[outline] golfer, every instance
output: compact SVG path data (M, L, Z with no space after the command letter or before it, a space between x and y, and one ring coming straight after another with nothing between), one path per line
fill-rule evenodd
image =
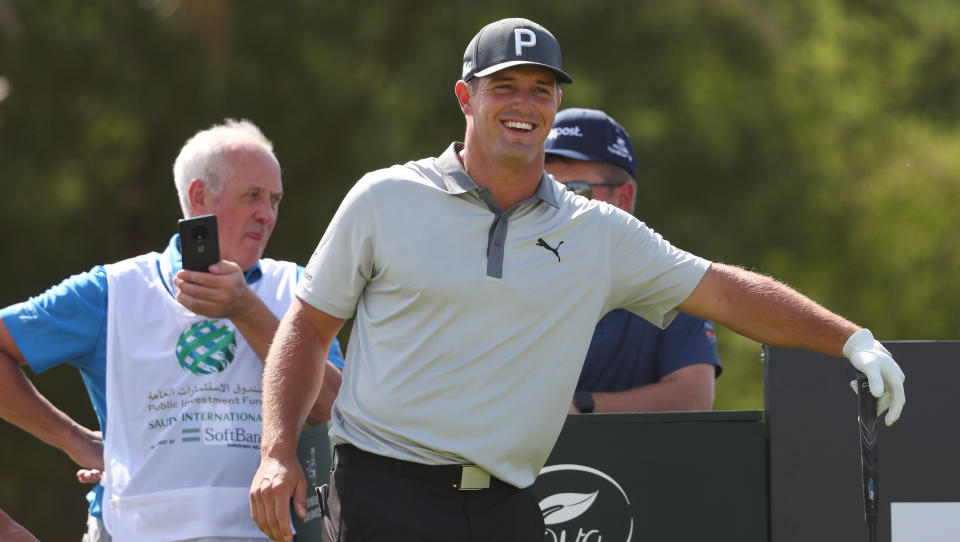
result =
M298 432L321 386L323 354L347 318L354 318L342 386L332 410L331 436L336 447L324 522L331 540L436 541L543 541L543 519L530 487L561 431L596 321L612 309L625 308L664 328L680 310L709 319L763 343L847 356L889 408L887 423L897 420L904 402L902 371L869 331L825 309L777 281L734 267L708 261L676 248L631 215L608 204L573 194L544 172L544 144L561 101L561 84L573 81L562 69L560 46L550 31L529 20L513 18L487 24L468 44L455 94L467 121L464 143L453 143L440 155L368 173L349 191L314 252L271 347L265 371L261 464L250 489L251 516L273 540L289 540L289 506L304 516L307 486L295 455Z

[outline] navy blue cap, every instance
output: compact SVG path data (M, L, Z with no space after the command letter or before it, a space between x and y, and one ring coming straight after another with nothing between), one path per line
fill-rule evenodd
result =
M577 108L569 108L561 111L556 115L554 123L545 143L545 152L577 160L596 162L607 162L621 167L629 172L633 178L637 179L638 167L631 138L625 129L611 117L601 110Z
M560 46L557 40L547 29L532 21L521 18L510 18L500 20L484 26L469 43L464 53L463 62L462 81L468 81L474 77L484 77L505 69L520 65L533 65L545 68L553 72L561 83L570 83L574 80L562 70L562 63Z

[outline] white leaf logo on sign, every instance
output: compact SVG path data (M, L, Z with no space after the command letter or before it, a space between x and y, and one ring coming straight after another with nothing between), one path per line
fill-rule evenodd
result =
M573 519L581 515L587 511L596 499L598 491L589 494L581 493L562 493L550 496L542 500L539 505L543 515L545 525L552 525L562 523Z
M538 476L548 476L552 481L547 485L555 490L574 489L565 483L557 487L556 475L561 475L560 480L566 480L575 484L576 489L586 492L580 493L569 491L550 495L538 503L543 515L545 528L545 540L555 542L589 542L613 539L631 541L635 525L635 518L630 499L622 486L608 474L592 467L576 464L558 464L543 467ZM620 523L613 516L613 523L604 527L604 532L597 528L599 519L598 512L611 513L621 518ZM571 479L569 473L583 473L600 479L578 478L576 474ZM594 508L600 489L604 490L604 499ZM609 491L606 483L610 484L615 492ZM622 501L617 498L618 493Z

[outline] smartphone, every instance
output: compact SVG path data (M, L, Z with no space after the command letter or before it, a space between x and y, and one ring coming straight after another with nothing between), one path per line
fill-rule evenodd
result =
M219 240L216 215L209 214L186 219L182 219L178 221L183 269L197 271L207 272L210 265L220 260Z

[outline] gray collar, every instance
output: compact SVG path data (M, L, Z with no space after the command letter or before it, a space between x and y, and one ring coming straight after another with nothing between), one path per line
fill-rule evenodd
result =
M463 147L463 143L454 142L437 158L436 163L441 173L447 192L451 194L460 194L479 189L477 185L466 172L459 158L458 153ZM533 196L521 203L533 203L539 200L559 209L559 196L557 191L563 188L543 171L537 190Z

